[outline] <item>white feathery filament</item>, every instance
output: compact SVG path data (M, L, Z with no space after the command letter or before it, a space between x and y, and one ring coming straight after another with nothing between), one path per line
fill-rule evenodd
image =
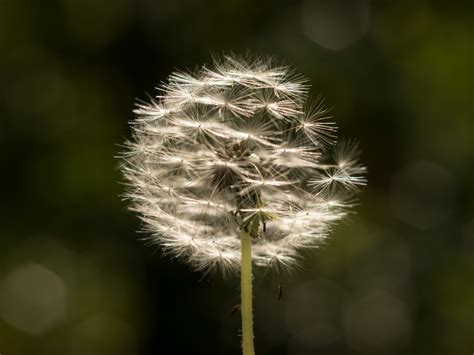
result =
M207 271L218 267L224 272L239 270L240 264L240 230L248 227L249 222L256 219L258 228L252 239L252 259L255 265L265 267L291 268L296 265L299 249L317 247L326 239L333 224L344 217L353 200L353 195L361 185L365 185L365 167L358 162L357 147L352 141L336 145L336 126L330 120L321 98L309 99L307 80L287 67L275 65L273 60L250 57L223 56L210 67L206 66L193 73L178 72L171 74L167 83L161 87L161 94L150 103L137 105L136 118L132 123L133 136L122 156L122 170L129 187L127 196L132 202L132 209L140 214L153 243L159 243L166 252L183 259L197 269Z

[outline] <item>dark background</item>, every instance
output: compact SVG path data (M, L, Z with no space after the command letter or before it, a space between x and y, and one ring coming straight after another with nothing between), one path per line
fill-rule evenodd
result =
M305 258L300 271L284 279L283 300L277 301L279 278L255 275L255 318L257 354L397 354L462 355L474 352L474 325L473 56L473 7L471 1L316 1L264 0L257 1L137 0L0 0L0 149L1 155L0 294L0 354L5 355L239 354L240 316L228 314L239 299L239 279L196 273L139 240L139 221L120 198L123 188L115 157L130 130L127 124L137 98L144 98L175 69L190 69L210 61L211 53L250 52L276 55L310 78L314 94L323 93L343 136L359 139L370 180L350 221L337 226L328 244Z

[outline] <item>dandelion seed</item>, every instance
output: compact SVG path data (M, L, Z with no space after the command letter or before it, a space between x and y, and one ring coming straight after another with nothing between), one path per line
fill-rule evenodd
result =
M160 244L165 252L185 261L197 270L208 271L219 268L224 274L242 269L242 298L243 346L245 354L253 354L253 341L251 307L251 265L279 270L297 268L300 249L316 248L327 238L333 225L344 217L359 187L365 184L365 167L359 163L357 145L351 141L337 144L336 129L321 98L309 99L307 80L287 67L276 65L272 59L253 57L242 58L231 55L215 59L213 67L205 66L193 73L174 72L160 89L161 93L148 104L139 103L134 113L138 116L132 123L133 137L123 155L122 170L128 186L127 198L132 202L131 209L139 213L151 242Z
M123 171L129 186L128 198L132 201L133 209L140 213L152 234L150 240L162 245L168 253L179 257L201 270L211 267L219 267L225 272L237 269L239 265L235 259L239 252L239 229L245 221L258 215L261 223L258 228L259 246L251 254L255 264L264 267L272 267L281 262L283 268L296 267L298 248L317 247L329 233L333 224L344 217L349 198L331 204L334 196L340 196L341 190L353 192L360 186L365 184L365 168L358 162L356 145L351 142L336 146L336 126L330 121L322 97L307 102L307 80L295 74L287 67L275 65L271 59L226 56L215 61L214 68L204 67L194 73L174 72L162 89L162 93L149 104L139 103L135 112L137 117L133 123L134 137L123 154ZM334 162L329 164L322 161L327 151L332 149ZM284 241L293 239L299 241L293 245ZM206 260L212 255L213 261ZM224 237L225 243L219 244Z

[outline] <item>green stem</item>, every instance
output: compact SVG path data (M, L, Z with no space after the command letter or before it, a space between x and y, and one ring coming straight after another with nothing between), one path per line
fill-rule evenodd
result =
M250 234L243 230L242 231L240 236L241 240L241 304L242 326L242 345L243 355L255 355L254 345L253 322L252 297L252 255L251 249L252 243Z

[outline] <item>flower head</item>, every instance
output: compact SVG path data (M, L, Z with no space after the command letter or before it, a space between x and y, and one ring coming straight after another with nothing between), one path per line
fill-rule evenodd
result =
M168 82L161 87L161 94L149 104L139 104L135 112L138 117L132 122L133 139L127 143L122 170L129 184L128 198L132 199L132 209L140 214L152 241L160 244L165 251L185 260L197 269L208 270L219 266L224 272L238 269L240 265L240 229L252 231L253 261L257 266L290 268L295 265L299 249L316 247L324 241L334 223L344 217L354 191L365 183L365 168L358 162L356 144L348 142L336 146L336 127L330 120L321 98L308 99L308 81L285 66L278 66L270 59L225 56L215 60L213 67L204 66L194 73L176 72L170 75Z

